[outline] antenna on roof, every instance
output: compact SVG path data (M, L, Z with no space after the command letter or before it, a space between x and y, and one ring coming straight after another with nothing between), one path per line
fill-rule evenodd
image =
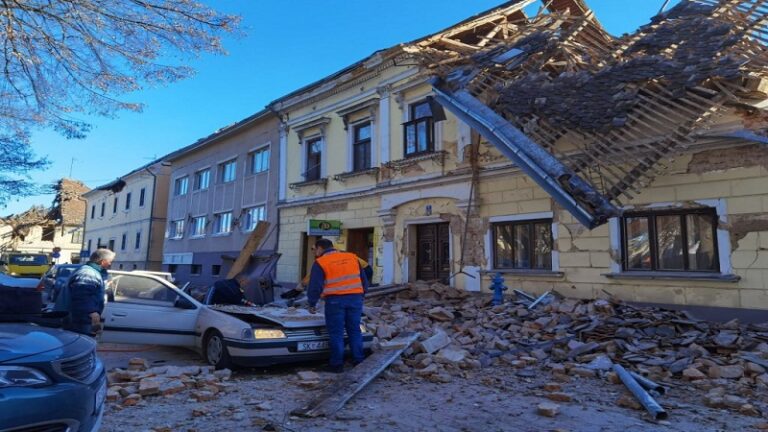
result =
M658 13L659 14L663 13L668 5L670 1L671 0L664 0L664 2L661 7Z

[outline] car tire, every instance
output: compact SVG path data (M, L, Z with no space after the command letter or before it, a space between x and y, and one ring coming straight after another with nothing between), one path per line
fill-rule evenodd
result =
M222 335L218 330L213 329L208 331L204 340L203 347L203 355L206 362L214 366L217 370L226 368L231 369L233 365L226 344Z

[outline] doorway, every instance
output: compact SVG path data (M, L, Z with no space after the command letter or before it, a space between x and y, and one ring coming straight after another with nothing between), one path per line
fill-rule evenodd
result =
M447 284L450 274L450 258L449 223L436 223L434 224L425 224L416 226L417 247L416 252L417 259L416 266L416 279L425 281L434 280L438 280L443 283Z
M373 242L374 228L363 228L361 229L349 229L347 232L347 251L355 254L372 265L373 261Z

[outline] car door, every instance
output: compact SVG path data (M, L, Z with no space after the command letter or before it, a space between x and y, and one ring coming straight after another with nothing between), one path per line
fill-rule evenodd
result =
M101 342L139 344L151 344L194 347L195 343L195 331L200 305L169 283L151 275L133 274L126 272L112 272L107 291L108 300L103 314L104 326Z

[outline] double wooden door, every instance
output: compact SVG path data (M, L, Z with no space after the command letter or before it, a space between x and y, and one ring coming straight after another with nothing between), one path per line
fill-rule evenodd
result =
M438 280L447 284L450 276L450 258L449 227L449 223L438 223L432 224L417 225L417 261L416 276L417 280Z

